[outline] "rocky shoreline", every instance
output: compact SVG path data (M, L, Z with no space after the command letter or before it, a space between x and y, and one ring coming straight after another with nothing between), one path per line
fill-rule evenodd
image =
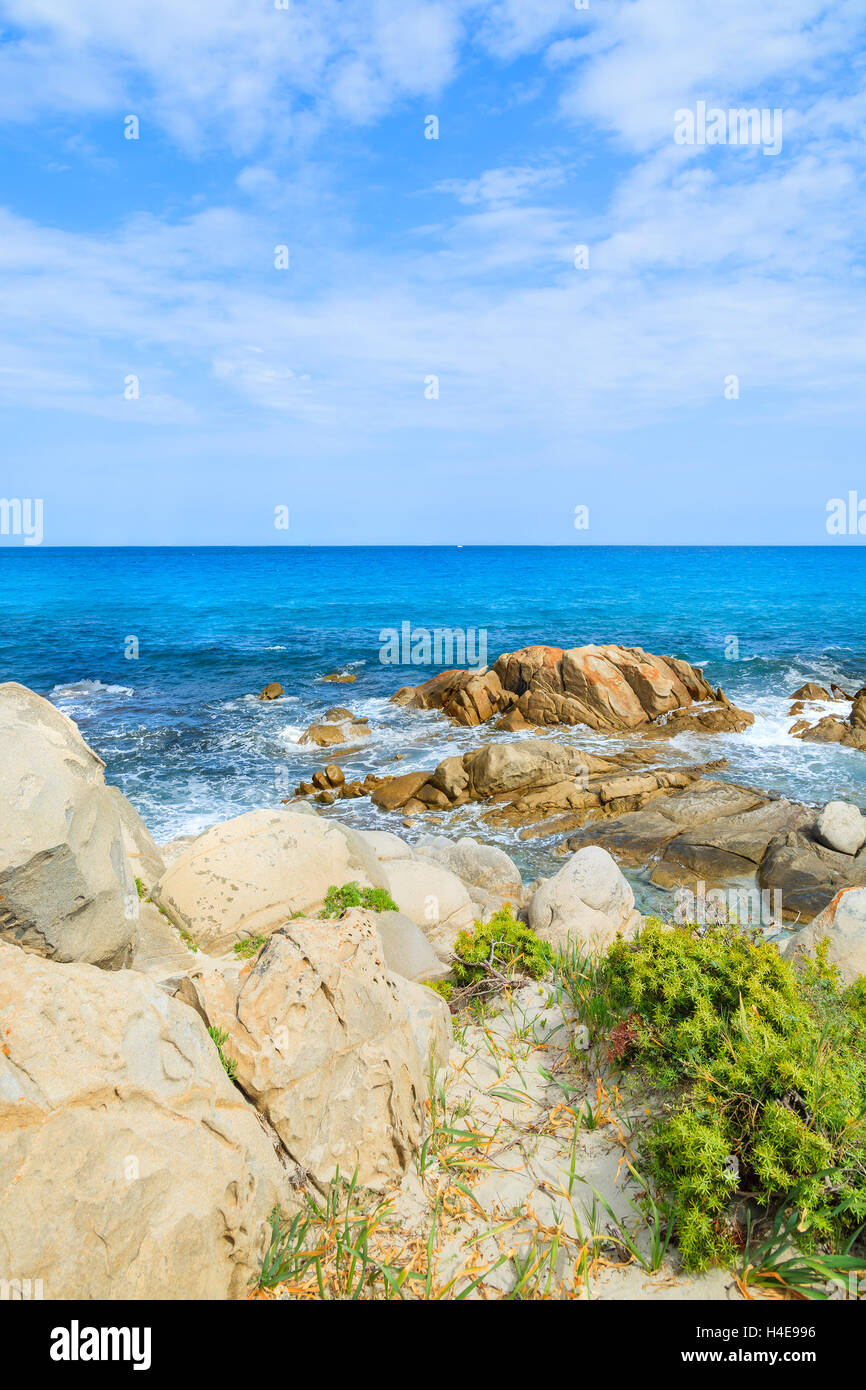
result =
M290 801L250 812L160 847L69 719L25 686L0 685L0 781L0 1197L0 1280L41 1280L49 1298L238 1298L248 1296L266 1260L274 1211L299 1211L304 1190L325 1193L339 1173L392 1198L404 1232L426 1229L433 1203L425 1167L437 1087L478 1108L478 1123L520 1128L530 1187L505 1166L489 1177L489 1219L513 1197L541 1202L545 1183L575 1162L567 1124L560 1134L552 1070L575 1064L573 1015L552 986L511 991L491 1035L505 1058L529 1025L548 1029L526 1101L493 1096L468 1024L456 1040L448 1006L428 984L448 978L460 935L506 911L551 952L602 951L618 937L632 940L645 924L620 865L639 865L662 888L746 882L781 892L784 918L799 929L782 948L792 959L827 939L830 959L849 983L866 968L866 819L846 802L811 808L716 778L723 760L663 765L664 730L690 720L707 733L746 727L750 718L683 661L610 646L567 652L543 647L507 655L486 672L453 672L397 694L398 702L513 734L421 770L351 785L337 762L326 764ZM484 840L484 828L503 823L555 838L564 864L553 876L527 883L508 853ZM473 1284L467 1251L491 1239L471 1207L463 1213L459 1247L435 1247L458 1289L509 1292L505 1273ZM612 1130L582 1140L584 1158L613 1204L630 1200ZM355 828L340 813L366 794L380 810L418 827L420 816L441 818L411 843L390 831ZM556 724L637 735L641 745L600 757L546 736ZM479 833L454 839L440 832L451 810L476 809ZM330 721L348 741L361 736L359 719L341 707ZM695 1297L724 1296L710 1274ZM535 1118L524 1132L517 1120L530 1100ZM650 1296L666 1297L675 1263Z

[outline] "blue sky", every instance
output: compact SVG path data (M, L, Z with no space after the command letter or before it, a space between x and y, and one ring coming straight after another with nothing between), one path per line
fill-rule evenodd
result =
M865 489L866 275L863 256L866 11L861 0L726 0L592 0L581 10L570 0L289 0L151 0L145 7L91 0L0 0L0 496L44 498L44 544L684 543L861 544L864 538L827 536L827 500ZM700 103L782 111L783 147L774 156L753 145L676 143L674 113ZM289 530L274 530L277 506L289 507ZM589 507L589 529L575 530L575 507ZM289 269L275 268L275 246L289 247ZM578 245L589 247L589 268L574 266ZM439 139L424 138L429 115L438 117ZM128 116L138 119L139 139L124 138Z

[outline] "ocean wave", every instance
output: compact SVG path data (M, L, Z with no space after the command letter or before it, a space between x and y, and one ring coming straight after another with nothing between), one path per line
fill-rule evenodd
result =
M114 684L105 683L98 679L85 679L77 682L55 685L49 693L49 698L53 700L75 700L97 698L108 696L117 697L130 697L135 693L132 687Z

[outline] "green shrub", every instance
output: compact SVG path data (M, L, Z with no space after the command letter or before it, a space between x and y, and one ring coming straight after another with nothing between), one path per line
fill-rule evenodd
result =
M426 986L441 996L447 1003L451 1000L454 989L454 985L452 981L447 980L423 981Z
M377 912L399 910L386 889L361 887L355 880L340 887L330 886L322 908L318 914L319 918L327 919L340 917L347 909L358 906Z
M540 940L532 929L514 918L511 904L505 904L487 923L476 920L471 931L465 930L460 932L455 942L453 972L458 985L474 984L487 976L485 965L491 965L502 973L527 975L535 979L540 978L552 968L553 954L549 946Z
M266 943L268 938L263 935L254 935L235 942L233 948L235 955L240 959L245 960L254 958Z
M213 1026L209 1026L207 1031L215 1045L224 1069L231 1080L236 1082L237 1063L235 1059L227 1058L223 1050L224 1045L228 1040L228 1032Z
M609 1059L638 1067L653 1084L672 1092L664 1113L651 1121L643 1143L656 1183L673 1195L681 1254L687 1267L695 1270L732 1256L738 1234L729 1214L736 1191L748 1191L768 1207L782 1203L795 1190L803 1217L798 1226L805 1241L839 1238L866 1219L866 1033L863 1026L866 985L861 979L850 990L842 990L836 969L827 963L826 946L799 973L756 933L730 926L666 928L650 918L637 941L615 940L597 976L615 1022L606 1035Z

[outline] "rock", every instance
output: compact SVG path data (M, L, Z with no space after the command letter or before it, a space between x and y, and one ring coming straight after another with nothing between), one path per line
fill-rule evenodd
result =
M326 711L323 717L324 722L342 722L346 720L353 720L354 716L351 711L344 707L333 707Z
M158 850L164 866L164 871L185 854L197 837L192 834L177 837L173 840L159 845Z
M284 694L284 690L282 686L279 682L271 682L264 687L260 693L259 698L264 701L271 701L279 698Z
M321 677L324 682L337 683L354 683L357 678L355 674L350 674L334 672Z
M352 716L336 721L327 720L324 722L311 725L301 736L298 741L299 745L314 744L321 747L338 746L354 743L370 736L370 728L366 721L356 720Z
M650 808L633 812L611 820L605 820L587 825L567 839L565 848L574 851L591 844L603 845L623 862L632 865L644 865L679 834L689 832L712 822L743 815L764 804L767 798L752 789L711 779L704 779L681 791L652 803Z
M783 955L792 960L804 954L814 955L816 947L826 938L829 942L827 959L839 968L844 985L850 986L862 975L866 975L866 890L861 886L840 891L827 906L809 925L793 935L783 948Z
M745 811L728 815L685 831L667 843L651 874L651 880L659 886L670 887L694 880L714 884L736 877L753 875L763 858L772 839L783 831L799 828L810 821L810 813L804 808L781 798Z
M246 1298L269 1241L268 1215L278 1202L288 1211L293 1203L284 1170L258 1117L225 1074L215 1047L197 1014L133 971L107 973L85 964L57 964L0 943L0 1185L4 1214L0 1231L0 1279L25 1276L44 1280L45 1298L79 1300L205 1299Z
M330 764L325 767L324 772L325 776L332 787L339 787L344 785L346 780L343 770L337 764Z
M831 697L829 692L823 687L813 682L807 682L794 692L790 698L794 700L820 700L829 701Z
M109 786L105 788L114 806L120 821L123 845L134 879L140 879L149 891L165 870L164 858L151 836L138 812L117 787Z
M853 700L850 714L846 720L830 715L819 720L817 724L801 730L798 724L790 732L803 741L822 743L837 743L866 752L866 696L858 694Z
M464 760L462 756L452 756L441 762L430 776L429 780L431 786L443 792L450 801L454 800L469 788L469 775L464 765Z
M449 1054L454 1042L454 1034L450 1011L446 1002L442 997L424 984L416 983L395 974L398 996L407 1013L416 1050L421 1059L426 1080L439 1067L447 1065ZM446 970L437 962L440 972L447 974Z
M150 901L143 901L141 905L135 951L129 968L147 975L158 982L172 979L196 964L197 955L184 941L178 929Z
M533 729L533 725L523 716L519 709L515 707L496 721L494 727L497 731L512 732L520 732Z
M519 788L550 785L566 780L573 782L576 777L584 778L586 765L585 755L578 749L549 740L539 740L489 744L465 756L464 763L468 772L473 796L482 799L514 791Z
M427 1089L426 1060L419 1053L405 1000L415 987L397 980L385 969L381 943L370 914L355 910L334 921L294 920L272 935L251 968L233 972L196 972L190 978L210 1023L229 1033L223 1051L237 1062L237 1083L274 1128L289 1155L323 1186L339 1171L348 1179L356 1169L360 1185L378 1188L406 1172L422 1140Z
M751 717L733 707L708 684L700 672L681 659L654 657L639 648L588 645L566 651L558 647L534 646L500 656L493 668L481 671L444 671L413 690L404 686L393 698L396 703L440 709L458 724L475 725L501 714L500 726L513 731L535 725L585 724L595 729L626 730L645 726L665 713L690 706L695 701L726 703L727 709L716 717L720 727L742 727ZM704 710L702 727L714 728Z
M417 771L403 774L380 783L373 792L371 798L373 804L384 810L394 810L405 806L428 781L430 773Z
M412 859L416 856L413 848L395 834L385 831L362 830L357 832L369 846L375 856L383 863L396 859Z
M439 959L421 928L409 917L401 912L387 911L370 915L381 941L386 968L392 974L417 982L441 978L448 974L448 968Z
M831 693L834 699L842 701L850 701L856 698L837 685L831 683Z
M866 820L857 806L843 801L833 801L826 804L818 816L816 824L816 834L820 842L832 850L851 855L856 855L866 842Z
M607 947L619 933L633 937L643 920L635 911L633 891L609 853L596 846L590 846L576 852L556 875L542 882L531 898L528 911L529 924L542 940L559 949L566 949L569 945Z
M809 921L823 911L831 899L842 889L866 884L866 848L855 856L829 849L814 838L812 828L807 828L781 833L772 840L758 869L757 881L761 889L778 889L782 898L782 914L788 920Z
M418 854L442 865L466 884L505 896L512 893L518 899L523 887L520 871L505 851L498 847L482 843L471 837L465 836L455 842L439 836L420 841L417 847Z
M440 959L449 960L458 931L473 924L474 912L466 887L455 875L439 865L419 859L399 859L388 862L387 869L391 895L401 911L415 922L430 940Z
M167 870L152 893L154 901L205 950L214 955L228 950L234 942L246 936L267 935L283 925L295 912L309 912L321 906L329 888L355 880L365 886L386 886L384 872L359 834L332 821L282 808L249 812L211 828L196 839L184 855Z
M113 970L128 965L134 950L139 898L125 851L117 798L104 784L103 761L83 741L74 723L47 701L21 685L11 682L0 685L0 938L60 962L82 961Z

